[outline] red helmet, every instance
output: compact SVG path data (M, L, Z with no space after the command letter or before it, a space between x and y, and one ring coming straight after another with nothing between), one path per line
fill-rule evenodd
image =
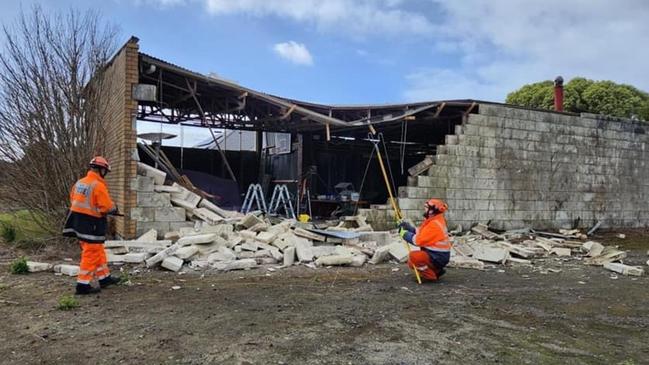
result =
M446 203L439 199L432 198L426 202L426 206L430 209L435 210L439 213L443 213L448 209L448 205Z
M111 169L110 165L108 162L104 157L100 156L96 156L90 161L89 166L91 167L100 168L104 168L108 170L110 173Z

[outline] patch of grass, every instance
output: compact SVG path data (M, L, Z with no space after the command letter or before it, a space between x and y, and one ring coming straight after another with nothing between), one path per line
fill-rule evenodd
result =
M19 211L0 213L0 225L13 227L15 231L15 238L10 242L34 239L39 239L47 236L47 232L35 222L32 216L28 210L17 210ZM4 228L2 233L4 237Z
M68 311L76 308L80 305L78 301L74 296L70 295L64 295L59 299L57 308L60 310Z
M22 274L26 274L29 272L26 258L24 257L20 257L15 260L11 263L10 270L11 273L20 275Z
M128 286L132 285L131 278L130 274L129 274L128 270L121 270L118 285L124 285Z
M5 290L9 288L9 285L3 283L1 284L0 285L0 291L1 291Z
M14 242L16 239L17 235L17 231L14 225L12 224L2 223L0 230L0 235L5 242L10 243Z

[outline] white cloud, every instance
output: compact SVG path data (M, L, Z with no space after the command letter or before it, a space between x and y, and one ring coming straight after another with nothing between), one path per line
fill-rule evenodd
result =
M313 65L313 60L312 56L304 44L298 43L294 41L290 41L288 42L278 43L273 46L273 50L281 57L293 63L300 65Z
M239 14L247 14L258 17L271 16L290 19L298 22L315 25L318 29L330 31L343 32L352 37L361 37L380 34L424 34L434 30L431 22L422 14L405 10L399 7L404 2L400 0L235 0L204 0L209 12L216 15Z
M507 93L526 83L549 79L561 74L567 79L577 76L583 76L596 79L607 79L631 84L649 91L649 75L644 64L649 57L649 48L643 46L649 43L649 3L641 0L627 0L614 3L583 0L567 1L560 0L524 1L493 0L488 2L477 0L452 1L432 0L443 12L442 21L434 51L457 54L461 60L455 67L444 70L433 68L418 71L407 76L409 87L403 96L408 99L438 98L446 89L454 98L458 89L465 89L463 98L470 97L498 101L504 100Z

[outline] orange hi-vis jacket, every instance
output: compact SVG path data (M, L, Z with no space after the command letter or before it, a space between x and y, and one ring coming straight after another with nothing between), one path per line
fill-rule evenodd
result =
M75 183L70 193L71 207L63 231L64 236L75 237L83 241L90 243L103 243L105 239L106 225L107 227L106 215L116 209L115 205L110 197L105 180L97 173L93 171L89 171L86 176Z
M97 218L101 218L114 209L114 204L108 192L107 186L104 179L100 175L93 171L88 171L87 175L75 183L70 193L71 211L92 216Z
M418 246L424 248L429 251L440 252L450 252L451 246L447 231L447 226L443 214L438 214L426 219L417 230L412 240L413 243Z

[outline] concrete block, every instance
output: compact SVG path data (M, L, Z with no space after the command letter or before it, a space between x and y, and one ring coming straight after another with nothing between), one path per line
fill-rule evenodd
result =
M284 260L283 259L283 255L276 247L272 247L269 249L271 256L272 257L278 261Z
M131 253L125 254L123 258L125 263L143 263L151 255L145 252L142 252L138 253Z
M355 255L352 257L352 261L350 265L353 267L362 267L365 263L367 260L367 256L363 254L358 254L360 255Z
M409 252L405 242L394 242L388 246L388 250L391 257L392 257L399 262L406 262L408 258ZM411 249L415 250L415 246Z
M129 249L126 247L115 247L113 248L105 248L105 250L106 254L121 255L125 254L129 252Z
M283 254L283 266L287 267L293 265L295 261L296 250L295 247L289 246L291 247L286 247Z
M161 264L162 267L171 271L177 272L181 269L184 262L183 260L177 257L173 256L169 256L164 259Z
M473 258L483 261L504 264L507 260L509 258L509 254L507 250L502 248L486 246L487 245L477 245L474 249Z
M154 229L150 229L141 235L136 239L136 241L141 242L149 242L156 241L158 236L158 232Z
M35 262L31 261L27 261L28 271L32 273L37 272L48 271L53 269L53 265L48 263Z
M606 263L602 266L606 269L619 273L623 275L642 276L644 273L644 269L639 266L631 266L620 263Z
M73 277L77 276L79 272L79 266L75 265L63 264L58 264L60 265L55 265L53 269L57 273L59 273Z
M224 220L223 219L222 217L206 208L197 208L193 210L192 209L192 214L202 220L208 223L212 224L216 224Z
M390 245L385 245L377 248L369 262L371 264L378 264L383 262L387 260L389 256Z
M245 251L257 251L259 248L256 242L245 242L239 246Z
M258 265L273 265L279 263L277 262L279 261L272 257L260 257L255 259Z
M136 204L138 208L154 207L170 207L171 205L170 195L168 193L142 192L138 192Z
M154 192L154 180L152 177L142 176L138 176L131 180L131 190L139 192Z
M313 246L311 249L312 252L314 257L317 258L324 256L328 256L336 254L336 246L332 246L328 245L329 246Z
M457 268L462 268L482 270L484 269L484 264L482 261L472 258L460 255L452 255L449 262L448 267Z
M154 191L157 192L174 193L178 193L182 191L177 187L175 186L163 185L154 185Z
M151 207L144 208L146 207L136 207L131 209L131 218L139 222L155 222L155 208Z
M225 271L235 270L248 269L253 268L257 266L257 263L255 259L243 259L241 260L232 261L226 262L215 262L213 266L216 270Z
M264 222L265 223L258 223L247 229L250 231L259 233L258 232L266 231L270 226Z
M305 239L299 239L295 241L296 252L299 262L309 262L313 261L314 257L313 250L312 252L313 245L311 242Z
M217 238L216 234L200 234L202 235L187 236L183 237L178 240L176 244L181 247L190 245L194 245L207 244L212 242Z
M237 259L244 259L255 258L255 252L253 251L242 251L244 250L237 252L236 255Z
M240 236L235 234L229 234L226 240L227 243L226 246L231 248L236 246L240 244L243 240L244 239Z
M182 247L177 250L174 255L175 256L183 260L186 260L190 258L199 252L199 248L195 246L191 245L193 246L188 246Z
M256 239L257 233L258 232L255 232L247 230L243 230L238 232L239 235L244 238L247 239L253 240Z
M388 244L392 242L392 237L390 233L386 231L377 231L373 232L362 232L359 238L361 242L373 241L379 246L383 246Z
M221 223L216 225L208 224L202 224L199 229L201 233L214 233L224 238L228 238L230 234L235 230L232 224L227 224Z
M178 249L182 246L177 243L161 251L155 255L145 261L147 267L151 267L161 262L167 257L171 255Z
M559 256L571 256L571 249L569 248L557 247L555 247L551 249L550 253Z
M314 233L304 229L300 228L294 228L293 233L297 236L301 237L314 241L319 241L324 242L326 238L326 236Z
M164 185L166 177L166 173L162 171L150 166L140 162L137 162L137 171L138 175L145 176L152 178L157 185Z
M222 217L227 218L233 217L238 212L234 212L223 209L219 207L210 201L206 199L203 199L199 202L198 207L205 208L217 214Z
M295 246L295 242L297 241L297 237L291 232L286 232L284 233L279 235L271 244L276 247L283 251L284 251L286 247L293 246Z
M243 225L244 227L249 228L259 223L264 223L264 221L255 215L251 213L249 213L240 220L239 224Z
M166 240L170 240L175 241L179 239L181 237L179 232L175 231L173 231L165 233L163 238Z
M170 202L175 206L181 207L187 210L188 211L195 209L195 206L189 202L183 199L174 198L170 198Z
M587 252L587 256L593 257L598 256L603 252L604 248L604 246L597 242L593 241L586 241L582 246L586 251Z
M174 222L185 221L186 213L185 209L181 207L164 207L160 208L155 208L154 213L155 221L164 222Z
M194 222L188 221L184 221L182 222L169 222L169 230L166 232L171 231L178 231L182 228L190 228L194 226Z
M328 256L324 256L319 258L314 262L318 266L335 266L350 265L353 261L353 257L350 255L332 255Z
M256 258L268 257L272 257L270 251L271 250L259 250L255 252L254 251L253 257Z
M107 262L110 263L116 263L114 264L120 263L124 263L125 254L116 254L106 252Z
M124 247L129 249L138 248L163 248L167 247L171 245L172 241L168 240L141 241L139 240L109 240L104 242L104 247L112 249L113 248L120 248Z

